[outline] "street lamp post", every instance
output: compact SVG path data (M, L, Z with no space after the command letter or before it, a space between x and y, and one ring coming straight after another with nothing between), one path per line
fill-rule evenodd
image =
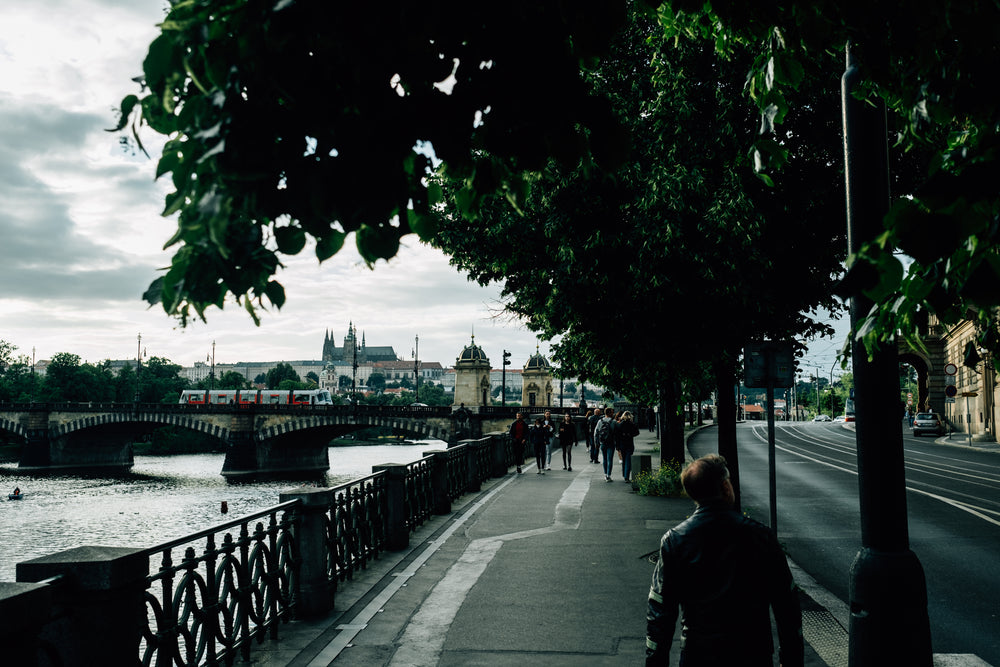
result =
M214 383L215 375L214 377L215 355L215 342L213 339L212 346L211 360L210 373L210 391L214 390Z
M141 360L141 332L137 336L137 352L136 385L134 401L138 405L140 398L140 382Z
M414 394L414 402L419 402L419 363L418 359L419 353L419 338L418 334L415 338L415 346L413 354L414 358L414 373L415 377L414 384L415 389Z
M502 390L501 395L502 399L501 403L504 408L506 404L506 379L505 377L506 367L511 364L510 357L511 353L503 349L502 354Z
M358 363L357 359L359 348L355 339L353 344L352 361L352 405L356 405L357 401L357 386L356 382L357 378Z

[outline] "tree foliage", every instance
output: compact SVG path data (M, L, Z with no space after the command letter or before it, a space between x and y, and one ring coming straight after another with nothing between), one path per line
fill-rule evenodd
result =
M6 354L7 361L0 364L0 401L23 402L132 402L136 400L147 403L175 403L183 389L188 388L189 381L179 375L182 367L158 356L144 361L137 376L134 365L123 365L115 372L110 361L105 360L96 364L82 362L78 355L66 352L58 353L50 360L44 375L37 375L32 372L30 359L24 356L14 357L16 347L0 339L0 354Z
M283 256L300 253L311 236L320 262L335 254L352 231L362 256L370 262L395 256L401 236L415 231L426 239L433 235L433 219L427 215L440 196L424 182L431 160L417 148L426 143L464 185L456 196L464 213L476 219L481 196L503 190L516 205L523 190L522 171L540 167L551 154L572 165L588 155L613 166L619 141L606 104L583 90L579 71L597 61L624 16L625 1L592 0L575 4L514 0L502 8L443 0L429 2L349 3L320 0L235 0L231 2L174 2L143 64L143 94L123 99L119 130L130 126L139 144L144 125L167 138L155 175L171 177L174 190L167 196L164 215L179 213L177 233L166 244L177 248L169 271L152 285L146 296L183 321L213 305L221 308L230 293L255 317L258 304L283 305L284 289L273 279Z
M446 0L412 3L351 4L315 0L174 2L143 64L143 93L124 99L119 129L148 127L167 138L156 172L174 183L163 213L178 214L178 230L167 244L177 248L169 271L152 285L146 296L183 321L234 295L256 320L259 305L281 306L286 294L274 277L283 257L303 251L310 237L321 262L338 251L351 231L368 262L395 254L400 236L416 231L424 239L436 237L432 208L443 199L441 190L426 181L429 160L419 146L429 145L459 185L450 195L452 207L480 231L493 222L481 214L486 197L499 194L521 210L528 192L526 173L545 172L552 157L565 173L581 165L618 166L628 148L606 97L583 85L626 17L625 0L566 3L518 0L501 10ZM795 151L827 150L825 145L789 141L788 128L804 106L797 91L825 72L832 93L844 63L831 57L851 44L868 83L861 95L886 102L900 148L932 153L919 185L899 192L884 231L857 255L845 293L864 291L878 303L857 334L868 344L917 332L929 311L949 323L974 311L981 322L983 344L1000 349L993 309L1000 303L998 246L1000 91L992 82L1000 59L995 34L1000 5L955 0L863 6L839 0L812 3L675 0L643 3L655 16L663 45L709 50L735 65L725 74L729 100L750 99L757 117L736 121L747 134L722 147L728 157L704 172L718 188L733 187L731 165L743 155L760 180L794 194L799 175ZM578 233L613 235L615 218L594 219ZM668 93L674 58L661 58L656 86ZM676 145L685 158L712 158L690 141ZM648 126L633 123L633 144L649 142ZM796 257L781 249L769 254L775 268ZM707 257L727 257L725 245L703 247ZM674 127L686 131L702 121L677 117ZM906 268L892 252L897 248L916 260ZM659 168L678 176L675 161L665 158ZM842 204L817 196L819 204L842 211Z
M290 381L296 383L301 383L301 378L289 363L281 362L267 372L266 377L266 383L268 388L273 389L280 389L283 381ZM291 388L300 388L296 386Z
M897 191L882 233L853 257L850 277L841 290L846 295L863 292L877 303L855 333L870 349L900 333L916 344L930 312L948 324L972 315L980 325L980 343L993 350L1000 349L996 315L1000 294L994 287L1000 274L998 213L1000 209L1000 92L992 82L1000 60L1000 51L992 35L1000 21L1000 5L952 1L897 4L884 3L862 8L842 0L822 0L805 9L798 3L747 4L739 2L690 3L673 1L659 6L659 18L668 39L705 41L724 54L742 43L754 46L757 56L747 75L748 90L761 115L761 132L753 147L755 166L764 179L781 178L787 154L780 125L794 106L790 96L810 69L844 70L844 61L830 63L823 54L843 53L848 44L866 83L860 94L870 101L881 100L888 109L896 143L902 150L929 152L919 184ZM915 261L905 266L893 251L900 250Z
M820 306L836 308L830 293L845 247L838 205L843 200L835 134L825 142L822 134L836 124L837 110L813 104L789 121L796 179L769 189L756 179L739 148L751 139L751 112L740 101L736 80L741 61L719 59L711 49L689 44L662 49L654 25L638 16L587 80L594 93L608 99L636 141L624 166L615 175L584 167L569 170L552 161L532 182L519 215L498 199L487 201L489 226L482 228L453 208L440 225L435 242L453 257L453 262L479 283L502 282L506 307L546 339L559 338L552 351L563 370L644 402L654 402L663 379L686 379L693 399L703 396L704 365L729 351L732 359L749 339L825 333L828 328L799 313Z

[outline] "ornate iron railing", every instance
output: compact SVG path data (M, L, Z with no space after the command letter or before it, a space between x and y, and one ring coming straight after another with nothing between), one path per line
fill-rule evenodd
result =
M327 570L329 580L334 583L352 579L355 571L362 570L384 550L387 531L387 501L386 473L380 472L333 488L334 496L327 515L327 535L328 553Z
M414 531L430 517L433 506L433 491L432 480L433 456L426 456L406 465L404 504L406 521L406 525L410 532Z
M161 557L159 569L148 577L146 596L147 622L140 649L142 664L159 666L232 664L238 654L245 660L249 660L251 640L263 641L266 634L276 640L279 622L288 620L295 602L297 565L295 533L297 501L291 501L152 548L146 552L150 558ZM182 547L184 555L177 561L174 554ZM217 545L217 536L222 534L222 542Z

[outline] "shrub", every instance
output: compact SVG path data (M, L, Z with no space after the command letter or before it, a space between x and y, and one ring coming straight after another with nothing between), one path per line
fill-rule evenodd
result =
M681 465L677 462L670 462L653 471L644 471L634 476L633 487L639 495L673 497L680 497L684 494L680 479Z

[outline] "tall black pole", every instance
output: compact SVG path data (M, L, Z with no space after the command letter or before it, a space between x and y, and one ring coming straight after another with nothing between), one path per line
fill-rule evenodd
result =
M852 347L855 384L856 433L862 546L851 568L849 588L851 614L850 619L849 665L853 667L891 665L932 666L932 654L925 579L921 563L909 548L902 434L899 422L899 389L897 353L893 344L884 345L870 356L857 341ZM854 49L847 47L847 68L842 78L842 103L847 203L848 249L853 253L883 230L882 221L889 208L889 187L886 114L884 104L873 106L852 96L861 83ZM850 312L854 328L875 304L862 295L851 297Z
M419 336L415 336L414 363L414 372L415 376L414 385L415 389L414 394L414 402L419 402L419 364L418 360L419 352Z

